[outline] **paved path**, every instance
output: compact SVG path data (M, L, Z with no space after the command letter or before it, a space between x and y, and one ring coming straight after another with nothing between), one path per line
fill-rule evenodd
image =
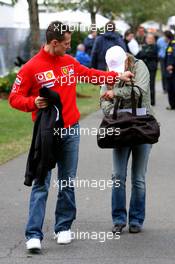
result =
M55 172L53 175L50 191L44 228L45 232L45 238L43 242L43 250L41 255L31 255L26 252L25 248L24 231L28 210L28 201L30 192L30 188L23 186L23 178L26 160L26 154L19 157L11 161L0 167L0 264L33 263L43 264L64 263L75 264L79 263L86 264L112 264L116 263L121 264L175 264L175 150L175 112L165 110L167 103L167 98L162 92L159 85L157 85L157 104L155 108L157 116L161 123L161 136L160 143L154 146L152 150L147 177L147 211L144 229L142 233L135 235L129 234L127 229L119 240L112 240L108 239L104 242L99 242L104 240L104 231L106 236L111 229L110 202L111 191L109 187L103 190L102 184L98 188L77 188L76 192L78 212L76 221L73 226L73 230L77 236L82 232L89 232L90 239L75 239L72 244L65 246L58 246L52 238L54 221L54 212L56 197L56 187L54 186ZM82 136L81 141L79 165L77 179L89 179L91 187L94 182L93 180L110 179L111 169L111 150L99 150L96 145L96 136ZM97 127L101 118L101 113L97 112L84 119L81 123L81 127ZM129 173L128 178L128 198L129 196L130 186ZM95 240L95 232L97 232L98 239Z

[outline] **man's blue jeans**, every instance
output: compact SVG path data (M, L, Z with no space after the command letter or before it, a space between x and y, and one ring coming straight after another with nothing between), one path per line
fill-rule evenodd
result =
M112 198L112 219L114 225L119 224L126 225L127 221L126 198L126 190L125 186L127 174L127 167L130 154L132 153L131 183L132 185L131 196L129 210L129 225L133 224L134 225L142 226L145 218L145 200L146 192L145 177L149 155L151 149L151 145L147 144L138 145L133 147L122 147L113 149L113 172L112 179L113 177ZM120 180L120 187L115 185L116 180Z
M76 175L78 159L79 144L80 138L79 127L78 123L72 126L73 130L64 129L64 134L61 139L61 145L59 149L59 158L57 163L58 167L58 183L59 189L56 206L55 215L55 233L66 230L70 229L71 225L73 221L76 217L76 207L74 189L74 184L69 184L70 180L74 180ZM45 184L42 186L35 181L32 190L30 199L29 212L29 217L26 229L25 235L27 239L34 238L38 238L41 240L43 239L43 235L42 230L45 214L46 205L50 183L51 177L51 171L49 171L47 176L45 180Z

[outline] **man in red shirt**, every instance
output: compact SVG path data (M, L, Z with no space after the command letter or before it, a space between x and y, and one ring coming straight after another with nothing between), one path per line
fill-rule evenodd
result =
M35 122L38 109L43 109L47 107L48 103L47 99L39 96L39 88L46 87L59 94L63 108L62 112L64 123L64 134L61 139L61 152L58 162L58 182L65 181L69 182L75 179L78 161L79 139L79 125L78 123L80 116L76 103L76 83L78 80L98 84L108 83L111 84L115 83L118 79L128 81L134 76L129 72L122 73L110 72L106 72L87 68L83 66L71 56L64 53L70 48L71 38L71 33L67 26L58 21L51 23L46 31L46 44L34 57L25 64L19 72L13 86L9 99L10 105L15 108L27 112L32 112L32 118ZM51 176L51 171L49 171L43 186L39 184L35 181L32 188L29 211L29 217L25 233L27 241L26 246L28 250L40 250L43 237L42 227L44 221L46 204ZM76 210L74 190L74 185L61 187L59 183L59 191L55 213L55 236L58 244L66 244L71 242L71 232L70 230L72 223L76 216ZM74 134L70 133L70 128L74 129Z

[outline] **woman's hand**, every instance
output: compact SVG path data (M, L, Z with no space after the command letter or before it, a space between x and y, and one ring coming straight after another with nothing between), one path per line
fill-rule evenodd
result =
M109 100L113 99L115 95L114 94L113 90L109 90L107 91L100 97L106 100Z
M132 81L131 80L134 76L134 74L129 71L127 71L123 73L119 73L118 79L126 82Z

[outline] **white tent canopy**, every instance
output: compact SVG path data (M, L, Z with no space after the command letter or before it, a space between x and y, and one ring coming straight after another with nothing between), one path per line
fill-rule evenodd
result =
M159 30L160 28L160 24L154 21L147 21L141 24L141 26L142 26L146 29L152 29Z
M28 4L26 0L18 0L17 4L15 4L14 8L13 19L14 17L14 22L13 27L22 28L29 28L29 19L28 8Z
M116 29L119 30L119 31L123 36L124 34L130 27L124 20L120 19L114 21L116 26Z
M167 24L169 25L167 26L175 25L175 16L171 16L168 20Z
M28 5L26 0L19 0L15 5L14 7L5 5L0 5L0 28L29 28L29 20L28 9Z
M0 27L3 28L9 28L7 27L16 28L29 28L29 24L28 5L26 0L19 0L17 4L13 7L8 6L4 5L0 6ZM39 14L39 18L40 28L42 29L46 29L50 22L55 20L59 20L60 21L71 25L74 26L80 24L81 28L85 27L89 27L89 29L91 25L91 21L90 14L87 12L83 12L78 10L74 11L68 10L64 10L66 11L58 12L40 12ZM101 27L105 25L108 21L108 19L101 15L97 14L96 17L96 25L97 27Z
M3 28L12 27L12 26L14 22L13 16L14 12L13 8L9 6L3 5L1 6L0 7L0 28Z
M44 28L43 29L47 28L47 27L51 21L58 20L65 23L70 25L72 28L76 25L80 25L80 28L83 29L88 27L91 28L91 21L90 14L87 12L83 12L78 10L74 11L68 10L64 10L66 11L51 13L41 13L39 14L40 28ZM96 17L96 25L99 29L99 27L103 27L109 20L101 15L97 14Z

